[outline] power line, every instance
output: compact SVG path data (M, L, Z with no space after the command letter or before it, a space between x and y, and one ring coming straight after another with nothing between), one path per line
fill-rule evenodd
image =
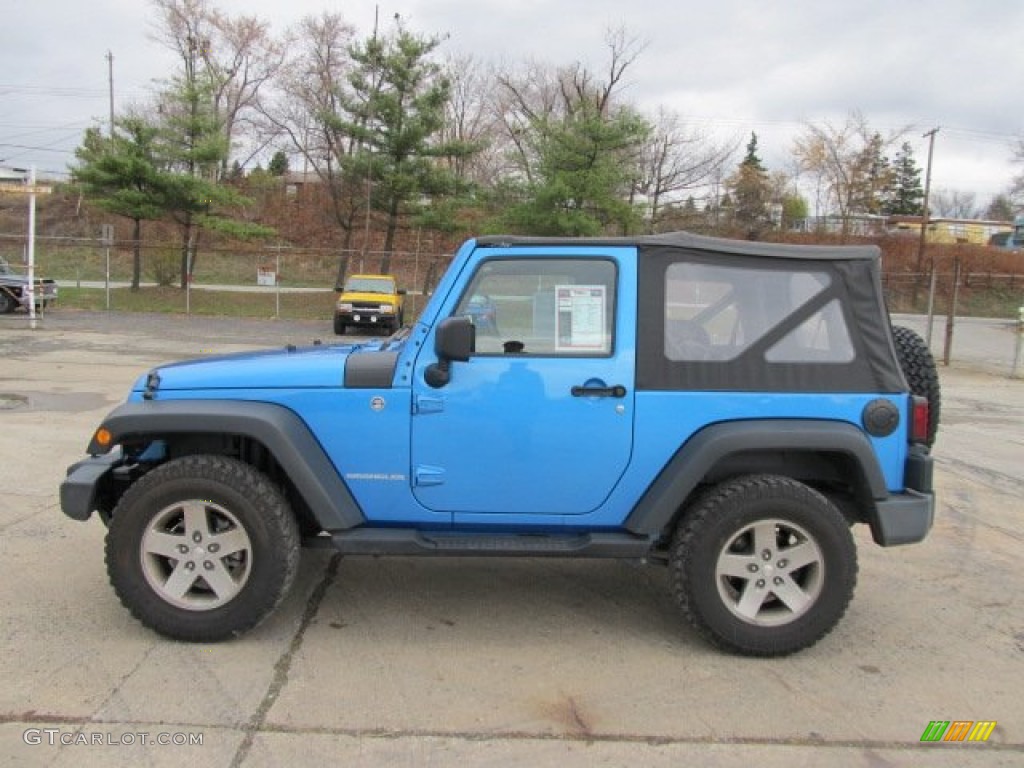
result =
M74 150L58 149L54 149L47 146L33 146L9 143L0 143L0 147L34 151L43 151L67 154L74 154Z
M74 150L54 148L58 145L77 138L81 135L77 132L60 138L48 144L40 146L35 146L13 143L0 143L0 148L5 148L18 149L23 151L12 153L3 158L5 162L15 158L20 157L30 152L44 152L61 154L74 155Z
M90 96L106 94L106 90L89 88L57 86L42 86L7 84L0 83L0 92L21 94L28 95L86 95Z
M60 130L66 130L69 128L85 128L92 124L92 121L77 121L48 127L36 127L31 130L27 130L20 133L16 133L2 136L1 138L8 141L18 139L35 136ZM0 123L0 127L9 127L28 128L28 125L23 125L17 126L13 124L6 124Z

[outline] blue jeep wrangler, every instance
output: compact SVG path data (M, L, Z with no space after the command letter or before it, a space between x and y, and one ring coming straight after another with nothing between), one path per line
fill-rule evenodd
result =
M790 653L813 644L836 626L851 598L858 570L851 525L868 524L876 544L890 546L923 540L933 521L931 446L940 402L934 363L920 339L905 329L893 333L883 300L876 247L801 247L721 240L677 233L625 239L482 238L464 243L417 321L383 341L236 355L161 366L138 379L126 403L110 413L91 438L88 458L70 467L60 492L63 512L79 521L96 511L109 528L105 552L110 579L123 604L144 624L169 637L202 642L230 638L254 626L277 606L291 587L302 546L331 546L346 555L430 555L628 558L667 565L674 594L685 618L709 641L732 652L766 656Z

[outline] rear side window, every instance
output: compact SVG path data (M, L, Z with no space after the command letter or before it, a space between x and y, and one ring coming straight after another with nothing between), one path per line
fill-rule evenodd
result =
M763 360L768 363L846 363L852 361L855 353L840 303L834 298L821 308L821 301L833 284L829 273L812 271L761 270L742 267L704 263L681 262L669 265L666 271L664 318L664 356L672 362L734 361L761 343Z
M477 355L606 356L612 354L615 307L616 267L612 261L601 259L512 259L489 260L480 266L458 304L454 314L469 317L476 327L476 343Z

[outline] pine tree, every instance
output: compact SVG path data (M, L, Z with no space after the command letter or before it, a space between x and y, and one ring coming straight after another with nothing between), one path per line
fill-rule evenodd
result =
M923 201L924 195L921 183L921 171L914 161L912 148L908 142L904 142L894 159L892 165L892 180L887 197L885 212L891 215L910 215L919 216L923 214Z
M757 133L752 133L746 148L746 153L736 172L726 183L732 194L734 201L734 219L739 224L754 231L769 221L768 205L771 193L769 175L757 153L758 149Z
M985 218L996 221L1012 221L1014 217L1015 211L1012 201L1007 194L997 194L991 201L985 212Z
M583 97L573 104L566 115L535 120L532 126L534 147L537 160L534 170L534 182L527 191L525 201L510 208L505 214L506 223L515 230L535 234L570 236L595 236L610 232L625 233L637 226L636 211L625 194L634 171L634 150L640 146L649 132L649 124L634 110L626 108L607 113L597 108L592 100Z
M381 270L385 272L390 269L390 256L400 215L414 208L421 197L435 195L443 196L455 188L455 177L436 160L476 150L463 143L439 141L451 85L439 65L431 58L441 39L415 35L399 25L395 33L385 37L374 36L350 49L353 67L349 76L350 92L338 99L342 109L332 117L332 127L353 139L356 151L341 159L352 178L371 179L372 206L386 214L385 255Z
M139 291L141 271L141 243L142 221L159 219L164 215L166 179L157 156L156 141L157 129L143 120L136 118L125 118L117 122L117 130L112 138L104 138L96 128L87 129L82 145L75 152L78 163L72 170L73 180L82 186L83 194L111 213L127 218L133 222L133 263L131 291Z
M267 170L272 176L279 177L283 177L288 173L289 167L288 159L283 151L279 150L271 157Z
M766 169L757 153L758 146L758 142L756 133L752 132L750 141L747 144L745 157L741 163L741 167L746 167L756 172L765 173Z
M185 289L194 272L199 250L200 237L204 230L217 230L236 237L258 237L273 234L271 229L230 216L230 211L249 202L231 187L220 183L221 170L229 148L221 123L213 108L209 78L202 72L191 67L186 69L186 76L174 78L161 94L160 118L156 140L157 150L162 166L168 172L163 175L163 207L180 231L180 285Z
M851 200L852 210L862 213L878 215L885 213L894 181L894 171L889 161L884 155L885 144L881 135L876 131L870 136L851 167L851 182L853 193Z

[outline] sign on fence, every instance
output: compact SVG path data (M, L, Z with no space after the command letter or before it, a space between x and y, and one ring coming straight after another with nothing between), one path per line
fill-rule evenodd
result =
M277 283L277 273L273 267L267 266L259 266L257 269L257 286L275 286Z

